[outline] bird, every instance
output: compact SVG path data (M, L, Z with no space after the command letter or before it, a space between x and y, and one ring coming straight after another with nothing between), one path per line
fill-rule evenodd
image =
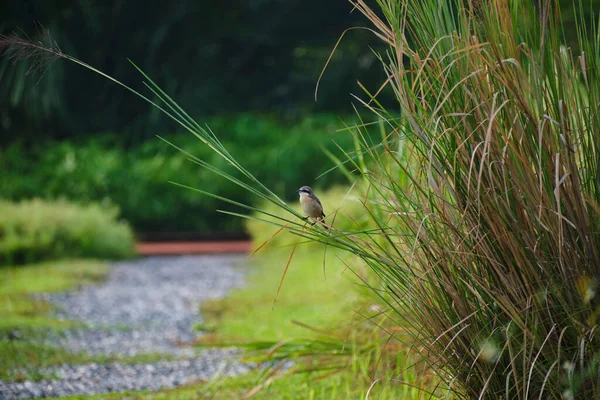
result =
M318 221L323 222L325 218L325 215L323 211L323 207L320 201L309 186L303 186L296 191L299 193L301 206L305 214L316 221L311 224L314 225ZM327 228L327 226L323 224L323 226Z

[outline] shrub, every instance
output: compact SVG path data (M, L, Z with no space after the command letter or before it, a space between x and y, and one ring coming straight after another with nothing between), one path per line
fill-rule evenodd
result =
M131 230L125 222L118 220L118 211L116 207L104 207L98 204L92 204L81 206L62 200L50 202L35 199L16 203L0 200L0 264L29 263L42 260L69 257L112 258L122 258L131 256L134 251L134 238Z
M134 144L127 144L117 135L108 134L78 142L55 142L39 143L34 149L14 143L0 153L0 192L4 198L15 201L36 197L52 200L63 197L76 202L94 201L118 205L124 218L138 231L214 231L241 232L244 227L238 218L216 212L219 208L231 211L236 209L213 198L171 184L172 181L239 201L245 200L248 196L243 189L188 160L189 157L157 138ZM236 156L252 171L284 198L295 199L297 187L307 184L319 187L328 186L345 179L336 171L315 179L332 165L322 148L334 153L338 149L333 140L345 149L353 143L349 132L335 132L339 125L332 115L320 115L294 120L283 120L272 117L243 114L238 116L214 118L207 123L216 132L221 132L220 139L230 153ZM241 174L198 139L189 134L168 134L164 138L199 159L207 161L239 178Z

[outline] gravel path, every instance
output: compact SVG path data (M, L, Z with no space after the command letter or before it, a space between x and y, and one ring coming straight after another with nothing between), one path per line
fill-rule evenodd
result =
M226 296L229 290L243 284L243 273L237 266L245 257L237 255L151 257L115 264L106 282L97 286L87 286L73 292L43 296L58 307L60 318L84 322L88 328L68 331L63 335L49 338L50 343L76 351L86 351L90 353L127 356L160 353L177 357L179 359L148 364L129 365L120 363L79 365L75 366L65 365L40 371L59 378L51 381L10 383L0 382L0 399L16 399L138 390L153 390L173 387L201 379L207 379L217 373L230 375L245 372L250 368L235 360L236 351L224 349L212 349L199 352L181 345L192 341L198 335L191 327L202 320L197 310L200 302Z

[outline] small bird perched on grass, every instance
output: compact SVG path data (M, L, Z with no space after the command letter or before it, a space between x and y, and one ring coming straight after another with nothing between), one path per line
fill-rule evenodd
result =
M325 218L325 215L323 211L323 207L320 201L309 186L303 186L297 190L300 196L300 202L303 210L306 215L316 221L311 224L314 225L318 221L323 222ZM328 227L325 224L322 225L326 228Z

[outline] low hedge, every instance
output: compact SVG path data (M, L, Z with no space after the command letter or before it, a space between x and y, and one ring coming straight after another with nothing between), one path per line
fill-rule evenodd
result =
M133 255L135 242L132 231L128 224L118 219L118 209L114 207L104 207L99 204L79 205L63 200L51 202L36 199L15 203L0 199L0 264L16 264L36 262L42 260L72 257L83 257L109 259L125 258Z

